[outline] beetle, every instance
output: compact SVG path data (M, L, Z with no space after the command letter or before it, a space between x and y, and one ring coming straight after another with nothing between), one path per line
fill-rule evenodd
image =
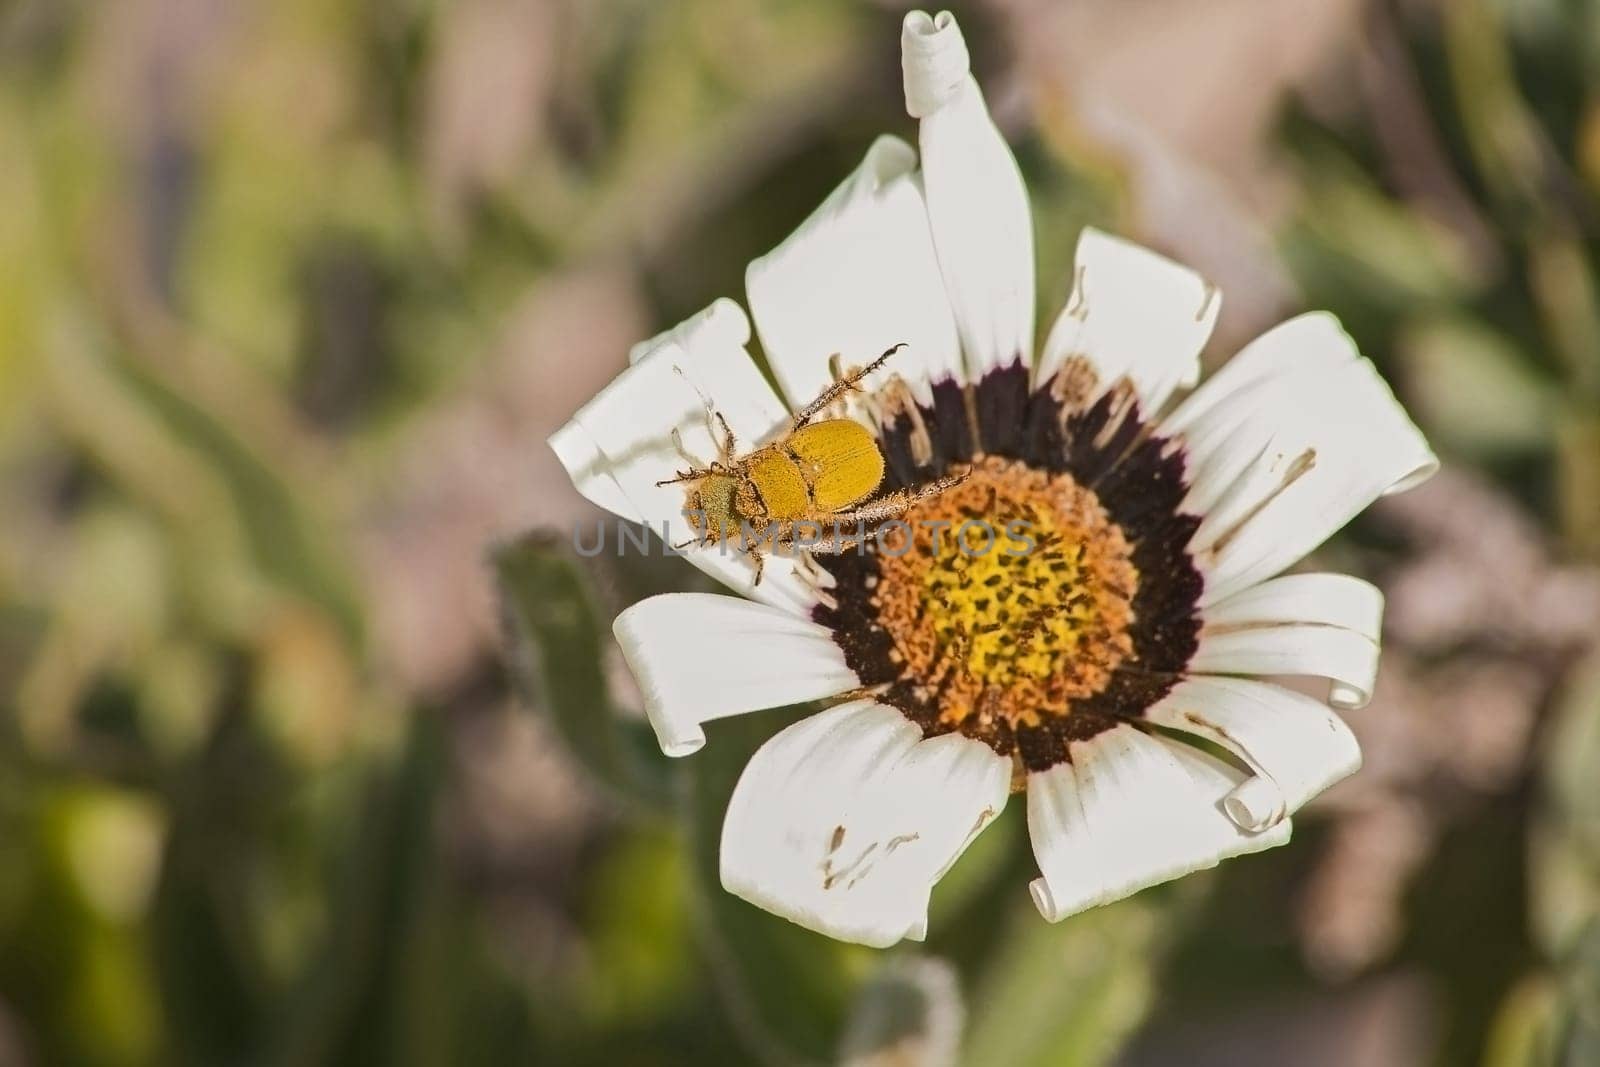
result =
M711 545L745 538L746 528L760 535L775 525L774 547L795 545L796 528L834 526L834 540L806 546L815 551L840 551L864 539L866 524L886 520L964 480L966 471L938 479L913 490L899 490L869 501L882 482L887 464L874 436L866 426L850 418L815 419L818 414L849 392L859 391L859 383L905 345L891 347L865 367L842 376L793 417L792 424L782 438L740 456L735 437L722 415L708 408L719 458L704 466L693 465L656 484L690 483L684 513L695 516L698 536L685 544ZM742 546L756 563L755 585L760 582L765 560L758 543ZM673 436L681 454L684 450L676 429ZM850 535L840 532L845 524L856 528Z

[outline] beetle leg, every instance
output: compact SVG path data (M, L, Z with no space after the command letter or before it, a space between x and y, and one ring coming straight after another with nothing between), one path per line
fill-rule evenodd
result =
M675 451L689 464L691 469L700 470L715 470L719 464L715 462L707 464L702 461L687 449L683 442L679 428L675 427L669 432Z
M726 470L721 463L717 461L704 465L684 447L679 429L674 427L671 432L671 439L677 452L689 465L687 469L674 471L674 477L655 482L656 486L661 486L697 480L712 474L722 473Z
M839 379L829 386L794 417L793 429L797 429L803 426L828 406L849 392L858 391L858 385L862 380L880 367L906 343L902 342L893 346L866 366Z
M663 486L698 480L717 472L715 468L697 468L692 467L687 471L675 471L672 478L657 481L654 485Z
M802 550L797 558L810 563L810 553L836 554L866 541L875 532L867 529L865 519L858 520L855 512L840 512L811 511L790 521L779 543ZM818 538L801 540L796 538L796 528L816 526Z
M898 516L915 504L963 483L970 474L970 469L964 469L958 473L941 477L914 489L898 490L849 511L838 512L831 518L841 523L870 523Z
M836 554L863 543L878 532L872 525L898 516L919 502L962 483L971 474L970 468L935 480L915 489L896 491L848 511L807 515L794 522L815 522L836 532L830 541L805 546L813 553Z
M720 444L721 460L731 462L737 454L737 444L735 436L721 412L711 412L721 432ZM717 437L714 431L713 438Z
M705 412L708 432L719 448L719 459L731 461L736 454L736 443L735 438L724 417L715 408L710 398L693 383L683 371L681 367L674 366L674 371L692 387L701 399ZM684 451L678 431L674 427L673 436L680 453ZM718 431L719 426L721 431L720 437Z
M966 465L954 474L947 474L912 490L901 490L897 493L909 496L912 503L937 495L966 481L972 472L972 466Z

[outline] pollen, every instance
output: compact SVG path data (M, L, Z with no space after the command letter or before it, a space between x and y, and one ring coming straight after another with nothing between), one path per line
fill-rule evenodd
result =
M963 483L913 508L880 537L879 577L871 598L879 622L893 641L890 657L920 702L937 710L938 725L984 739L1072 713L1073 702L1101 692L1134 647L1130 630L1138 578L1129 542L1092 493L1065 474L1044 472L1012 459L979 457Z

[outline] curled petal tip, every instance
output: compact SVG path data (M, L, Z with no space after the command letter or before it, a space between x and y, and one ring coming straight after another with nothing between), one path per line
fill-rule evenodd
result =
M911 11L904 19L902 33L902 64L907 111L911 117L920 119L938 110L961 89L969 73L970 57L961 30L953 15L944 11L933 17L922 11Z
M1332 685L1330 691L1330 703L1336 708L1347 710L1358 710L1367 706L1371 698L1370 691L1343 682L1335 681Z
M692 755L705 745L705 737L703 732L698 732L693 736L686 736L668 737L658 734L658 740L665 755L676 758Z
M1246 780L1223 799L1223 806L1230 819L1241 829L1251 832L1259 832L1269 829L1281 821L1287 811L1282 791L1272 780L1261 775Z
M1029 885L1029 892L1038 911L1046 921L1055 922L1059 918L1053 897L1045 879L1041 877L1032 881Z

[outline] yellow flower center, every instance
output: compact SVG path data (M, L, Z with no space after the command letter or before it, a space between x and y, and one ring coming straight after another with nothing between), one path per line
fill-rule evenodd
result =
M880 569L871 599L880 622L893 639L891 657L921 699L938 706L940 721L980 735L1003 719L1014 727L1069 714L1071 701L1100 692L1133 647L1129 629L1138 578L1126 537L1107 516L1094 493L1064 474L1049 474L1016 461L991 456L978 458L967 481L911 510L903 517L906 526L889 528L882 536Z

